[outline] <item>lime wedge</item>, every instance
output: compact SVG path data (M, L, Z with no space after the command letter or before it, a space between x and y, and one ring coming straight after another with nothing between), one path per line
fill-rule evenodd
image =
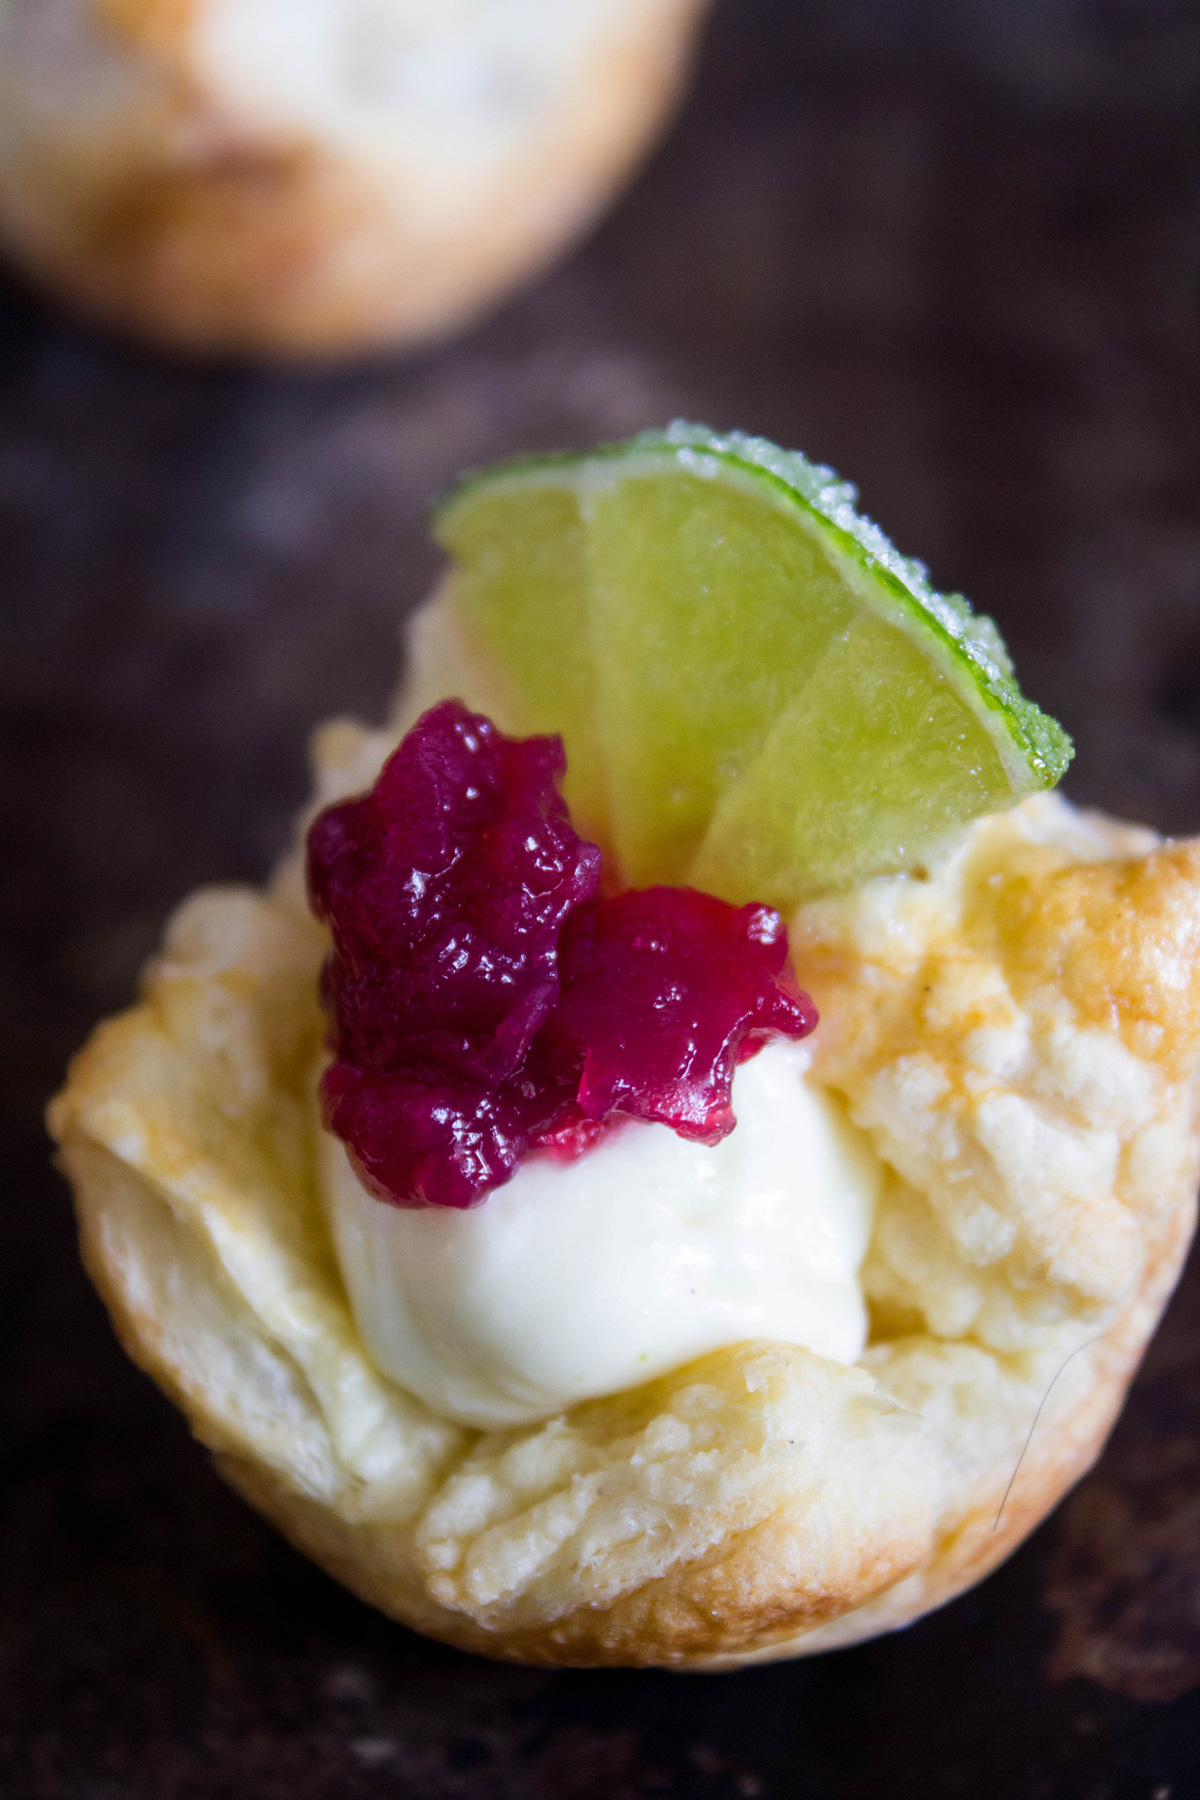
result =
M512 462L470 477L442 504L435 528L456 563L455 601L508 676L525 712L510 728L562 732L569 757L568 798L579 821L614 854L624 884L689 883L733 901L762 900L786 909L802 898L917 865L952 827L1055 783L1071 758L1066 734L1020 694L998 631L957 596L943 596L854 507L855 491L827 470L762 440L678 424L587 455Z

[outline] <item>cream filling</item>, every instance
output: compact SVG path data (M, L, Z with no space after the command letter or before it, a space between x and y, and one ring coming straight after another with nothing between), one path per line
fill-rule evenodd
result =
M571 1164L536 1155L477 1208L404 1210L380 1203L363 1189L339 1140L321 1133L322 1187L340 1265L360 1332L377 1368L446 1418L486 1429L543 1419L578 1401L631 1388L719 1347L759 1337L797 1344L840 1363L854 1362L866 1341L866 1313L858 1277L869 1234L882 1167L864 1136L848 1123L837 1101L805 1080L808 1046L776 1041L737 1071L732 1089L738 1128L715 1148L686 1142L665 1126L628 1122Z

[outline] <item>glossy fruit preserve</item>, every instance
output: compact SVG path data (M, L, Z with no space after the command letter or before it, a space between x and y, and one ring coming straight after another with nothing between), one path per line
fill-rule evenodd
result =
M734 1128L730 1089L734 1068L775 1036L802 1038L816 1026L816 1011L790 975L785 927L772 908L752 904L738 908L689 888L656 887L599 899L600 851L575 833L559 789L566 758L557 737L512 738L450 699L426 712L385 765L371 793L327 808L309 829L308 869L311 903L334 937L322 980L333 1059L321 1082L325 1124L345 1142L359 1176L377 1197L401 1206L469 1207L510 1178L523 1158L536 1151L575 1155L621 1116L659 1122L690 1139L714 1144Z

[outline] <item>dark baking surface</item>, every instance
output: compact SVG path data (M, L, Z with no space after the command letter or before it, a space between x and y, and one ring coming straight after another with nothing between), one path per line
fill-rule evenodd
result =
M157 361L66 322L13 284L0 286L0 754L0 1109L4 1171L0 1318L0 1792L14 1800L350 1800L580 1800L997 1796L1047 1800L1181 1800L1200 1791L1200 1280L1179 1296L1108 1456L1054 1520L982 1589L899 1637L820 1660L723 1677L535 1672L492 1666L425 1643L368 1611L295 1556L224 1488L172 1409L123 1358L77 1265L66 1193L48 1167L39 1109L94 1017L126 1001L170 905L199 880L262 877L304 791L304 734L331 711L379 712L393 679L396 621L435 571L421 512L457 469L514 450L613 436L678 413L763 431L852 472L884 527L1000 620L1029 689L1077 735L1073 795L1181 832L1200 830L1200 356L1195 300L1200 247L1200 10L1168 0L731 0L717 9L692 98L662 154L588 247L464 340L416 359L327 374L201 371Z

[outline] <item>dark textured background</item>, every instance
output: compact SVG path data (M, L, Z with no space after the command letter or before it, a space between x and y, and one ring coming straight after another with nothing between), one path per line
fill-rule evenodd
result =
M466 339L419 358L326 375L197 370L152 360L64 322L15 285L0 285L0 756L0 1118L3 1128L0 1612L0 1791L16 1800L350 1800L871 1799L964 1795L1039 1800L1185 1800L1200 1780L1200 1337L1195 1300L1181 1294L1111 1452L1060 1514L984 1588L900 1637L821 1660L728 1677L529 1672L493 1667L426 1644L373 1615L304 1564L226 1492L172 1410L122 1358L75 1260L66 1194L47 1166L39 1109L93 1018L127 1000L169 905L200 879L262 876L303 793L305 732L332 710L378 713L393 678L396 622L435 570L422 510L456 470L502 453L620 434L679 413L765 432L851 472L884 528L1000 620L1030 691L1077 735L1073 794L1177 831L1200 830L1200 141L1200 10L1175 0L728 0L715 15L692 98L662 154L588 247Z

